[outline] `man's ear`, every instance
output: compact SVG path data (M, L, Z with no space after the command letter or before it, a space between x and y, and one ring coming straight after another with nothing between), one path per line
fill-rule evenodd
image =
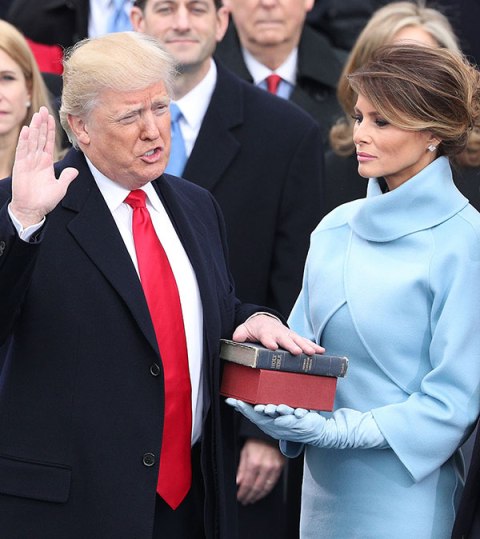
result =
M88 127L84 120L78 116L76 116L69 114L67 117L68 123L78 142L87 147L90 143L90 137L88 133Z
M134 30L139 32L144 33L144 23L143 10L136 6L132 6L130 14L130 19L133 29Z
M217 16L216 14L217 21L216 40L218 44L223 38L227 30L229 21L229 11L224 5L217 10Z

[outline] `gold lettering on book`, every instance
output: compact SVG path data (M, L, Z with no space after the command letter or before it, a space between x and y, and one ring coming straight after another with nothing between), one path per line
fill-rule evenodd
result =
M280 354L273 354L272 357L271 361L271 365L272 369L275 369L279 370L281 369L282 359L282 355Z
M303 362L302 369L304 372L308 372L312 369L313 361L312 357L310 356L308 356L304 358Z

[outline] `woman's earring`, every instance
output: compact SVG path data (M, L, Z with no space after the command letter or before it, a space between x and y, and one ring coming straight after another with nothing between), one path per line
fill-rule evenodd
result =
M29 99L25 104L26 108L30 108L31 106L31 102Z
M431 152L435 152L437 150L437 146L433 144L430 144L427 149Z

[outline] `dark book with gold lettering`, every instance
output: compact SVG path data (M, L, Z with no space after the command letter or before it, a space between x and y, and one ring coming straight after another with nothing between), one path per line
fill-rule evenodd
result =
M222 382L220 391L222 395L239 399L252 404L286 404L294 408L304 408L314 410L331 411L333 408L338 378L345 376L348 366L347 357L317 354L310 356L303 354L296 356L283 349L272 351L257 343L239 343L228 340L221 340L220 356L224 361Z
M324 354L315 354L310 356L303 353L298 355L294 355L283 349L271 350L258 343L253 343L245 342L241 343L229 340L221 339L220 357L225 360L253 368L300 373L312 375L316 375L334 377L344 377L347 371L348 365L348 361L347 357L341 356L335 356Z

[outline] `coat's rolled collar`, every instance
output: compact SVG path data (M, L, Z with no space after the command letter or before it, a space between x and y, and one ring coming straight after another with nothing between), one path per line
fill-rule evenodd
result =
M369 241L388 242L417 231L430 228L450 218L468 205L468 200L461 194L453 183L452 174L449 162L446 157L439 157L415 176L392 191L382 194L379 184L376 178L370 178L368 186L367 197L349 220L349 224L354 232L361 237Z

